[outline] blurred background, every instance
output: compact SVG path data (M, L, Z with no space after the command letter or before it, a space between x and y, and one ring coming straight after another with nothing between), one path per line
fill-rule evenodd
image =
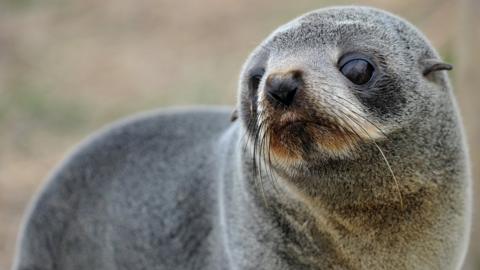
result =
M479 1L469 0L340 1L315 0L283 1L183 0L179 1L75 0L0 0L0 269L9 269L12 259L15 241L23 213L32 196L44 181L49 172L75 144L108 122L139 111L174 105L207 104L235 104L238 73L249 52L276 27L307 11L335 4L358 4L375 6L399 14L415 24L427 35L446 61L454 64L455 70L450 73L468 132L475 175L478 181L480 162L480 122L476 117L480 112L480 54ZM480 269L480 224L476 209L480 207L478 199L474 208L475 220L471 246L466 269Z

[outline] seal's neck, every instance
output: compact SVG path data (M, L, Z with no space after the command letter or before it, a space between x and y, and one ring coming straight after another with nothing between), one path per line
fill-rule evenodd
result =
M420 199L426 194L414 193L408 198L404 198L405 208L400 207L396 198L387 198L392 187L374 190L370 193L361 190L359 186L341 186L350 179L343 179L352 173L341 168L332 170L336 175L322 174L323 179L307 179L302 181L316 181L317 185L311 185L313 191L302 188L302 183L295 183L294 179L285 179L265 170L255 178L253 161L243 145L240 133L241 129L237 128L226 140L224 150L219 192L220 204L220 217L224 244L230 261L240 269L260 269L262 265L272 265L272 269L283 269L287 266L293 269L332 269L340 267L344 269L354 269L355 260L366 260L378 263L379 268L387 264L380 258L390 258L398 252L397 243L402 243L407 239L413 239L415 235L409 235L408 220L419 211L426 211ZM370 177L373 185L377 185L384 180ZM361 171L363 169L348 165L348 169ZM369 203L363 204L356 204L360 199ZM423 231L422 224L417 224L418 230ZM382 256L377 260L367 258L376 256ZM389 249L392 254L385 254ZM428 188L420 191L427 192Z
M292 192L279 186L280 179L276 176L268 177L265 171L261 171L259 176L255 178L253 163L243 145L238 130L227 137L230 143L220 144L225 146L223 158L222 170L220 180L219 198L220 220L223 235L222 240L233 269L263 269L262 265L269 265L270 269L309 269L316 265L333 266L324 268L329 269L346 264L339 254L334 248L332 236L321 230L317 219L307 204L294 196Z

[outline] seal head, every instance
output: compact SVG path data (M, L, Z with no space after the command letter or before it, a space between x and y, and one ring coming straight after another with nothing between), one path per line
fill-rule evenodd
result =
M390 14L373 9L356 7L354 12L349 8L335 8L309 13L279 28L254 51L244 67L240 84L240 116L247 130L252 145L263 152L267 161L279 171L303 174L328 160L354 158L363 145L382 141L388 138L388 134L411 128L411 124L432 100L438 91L446 91L446 82L443 74L438 75L436 71L450 69L449 65L443 64L424 37L407 22Z

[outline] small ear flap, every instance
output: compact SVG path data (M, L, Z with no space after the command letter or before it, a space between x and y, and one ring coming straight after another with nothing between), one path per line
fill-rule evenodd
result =
M230 117L230 121L233 122L238 119L238 113L237 109L234 109Z
M453 68L453 66L449 64L441 62L440 60L436 59L427 59L422 61L423 71L423 75L426 76L432 72L444 70L452 70Z

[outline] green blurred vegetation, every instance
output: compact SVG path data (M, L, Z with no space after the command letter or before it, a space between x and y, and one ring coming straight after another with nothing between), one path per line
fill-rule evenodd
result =
M0 101L0 123L10 121L21 122L25 125L48 130L52 133L62 135L69 132L74 132L84 128L88 118L88 112L85 105L77 100L64 98L56 96L43 89L25 84L19 84L18 86L5 94Z

